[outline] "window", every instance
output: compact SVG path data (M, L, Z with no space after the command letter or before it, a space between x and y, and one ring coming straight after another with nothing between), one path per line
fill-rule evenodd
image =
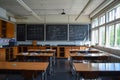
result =
M115 11L115 9L112 9L112 10L108 12L107 17L107 22L114 20L115 13L114 15Z
M98 44L98 30L96 29L97 30L93 30L92 33L92 40L93 44Z
M116 19L119 18L120 18L120 7L119 5L116 9L116 15L115 13Z
M114 6L115 7L110 6L112 7L106 8L105 12L103 9L103 13L95 15L96 18L93 18L92 20L92 24L93 28L92 26L93 29L91 29L92 31L92 43L97 44L99 43L100 46L104 46L113 48L120 49L120 2L119 4Z
M106 40L106 44L109 46L114 46L114 25L109 25L111 26L107 26L107 32L106 35L107 33L106 37L107 35Z
M96 27L95 26L95 22L93 20L92 22L92 28Z
M115 31L115 36L116 42L115 40L116 46L120 46L120 23L118 24L116 24L116 31L115 29L116 33Z
M100 16L99 21L100 26L101 25L105 23L105 15L101 15L103 16Z
M96 27L97 25L98 27L98 18L95 18L92 23L92 28Z
M101 27L99 29L99 44L101 45L105 45L105 26Z

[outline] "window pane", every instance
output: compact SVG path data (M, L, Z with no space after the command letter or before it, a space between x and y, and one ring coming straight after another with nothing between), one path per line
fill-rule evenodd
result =
M117 24L116 27L116 45L119 46L120 46L120 24Z
M116 19L119 18L120 18L120 6L116 8Z
M100 17L99 21L100 25L104 24L105 22L105 15L104 15Z
M94 38L95 30L92 30L92 35L91 39L92 45L95 45L95 39Z
M93 30L92 33L92 40L93 44L98 44L98 30Z
M95 18L92 22L92 28L93 28L98 26L98 18Z
M114 26L112 24L111 26L107 26L107 41L106 42L108 46L114 46Z
M95 26L95 22L93 20L92 24L92 28L96 27Z
M105 45L105 27L103 26L104 27L100 27L99 30L99 44L101 45Z
M114 44L114 27L112 25L110 28L110 45L113 46Z
M95 41L98 45L98 30L95 30Z
M107 22L114 20L115 13L114 15L115 11L114 9L110 11L109 10L107 17Z

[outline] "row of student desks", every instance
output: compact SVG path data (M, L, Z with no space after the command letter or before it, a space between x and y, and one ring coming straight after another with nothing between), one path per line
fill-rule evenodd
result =
M20 72L24 75L24 79L27 80L29 80L29 78L31 78L30 80L33 79L34 80L35 76L37 76L38 71L39 72L42 72L42 76L41 79L44 80L48 80L46 79L47 73L46 74L47 69L49 69L49 73L52 74L53 74L53 66L55 63L55 54L54 56L55 50L50 49L48 50L49 49L45 50L33 49L29 49L28 52L24 52L16 54L16 61L12 62L0 62L0 71L8 75L9 75L8 72L9 71L11 73L15 71Z
M47 62L0 62L0 71L2 72L3 70L3 73L6 72L5 74L9 75L8 72L8 70L11 74L12 73L15 71L19 72L25 75L22 75L26 77L26 74L24 73L29 73L30 77L29 75L29 78L33 78L33 80L36 75L34 74L37 72L42 72L42 80L46 80L46 71L48 67L49 63Z
M111 55L109 53L103 52L100 51L95 49L83 51L77 50L73 49L75 50L70 50L70 61L72 74L76 75L76 79L79 80L80 77L81 79L81 77L85 79L97 79L102 76L119 76L120 72L120 63L112 63L108 61L110 60L108 60Z
M117 76L118 77L120 73L120 63L73 63L73 65L77 74L76 75L77 80L79 80L79 78L80 76L86 79L97 79L101 77L102 76L110 76L108 77L113 76L111 77L115 76L113 77Z
M77 49L73 49L71 50L70 51L70 64L72 73L75 74L76 78L77 79L79 80L79 77L88 78L96 78L102 76L108 76L113 75L118 76L119 73L120 75L120 63L110 63L107 61L110 55L109 53L98 51L100 50L93 49L81 51ZM42 72L42 80L46 80L46 75L47 77L46 71L48 70L50 74L54 74L53 67L55 64L55 50L49 49L44 50L36 49L28 49L28 52L24 52L17 54L16 55L16 61L14 62L0 62L0 71L7 71L7 70L11 72L12 71L16 71L21 72L26 75L27 73L31 73L32 78L34 79L34 76L35 78L37 72ZM25 80L27 80L26 78Z

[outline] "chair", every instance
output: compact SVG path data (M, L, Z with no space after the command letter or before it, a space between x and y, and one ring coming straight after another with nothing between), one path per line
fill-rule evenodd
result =
M7 76L6 74L0 74L0 80L5 80Z
M92 50L94 51L90 50L92 51L88 51L88 53L99 53L101 51L96 51Z
M85 80L98 80L99 78L99 72L85 72L81 74L81 77Z
M33 80L38 76L38 72L36 71L32 72L34 71L27 71L23 70L22 73L22 77L24 77L24 80Z
M102 56L98 57L97 63L98 62L106 62L108 60L108 56Z
M24 56L17 56L16 61L22 62L27 61L26 57Z
M35 57L37 61L42 62L49 62L49 57L47 56L37 56Z
M23 77L21 76L21 72L13 70L14 71L5 70L1 70L0 73L0 80L23 80Z
M73 62L83 62L84 58L81 56L73 56L71 57Z

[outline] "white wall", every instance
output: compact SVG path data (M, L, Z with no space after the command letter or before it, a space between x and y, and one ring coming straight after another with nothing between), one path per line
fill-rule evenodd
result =
M25 16L28 18L22 19L17 19L17 23L29 23L27 24L32 23L49 23L47 24L51 23L49 24L53 23L56 24L54 23L64 24L68 23L79 24L89 24L90 22L90 20L88 16L80 16L78 20L75 21L75 17L76 19L77 15L68 15L70 16L66 15L47 15L45 16L41 16L39 17L43 20L39 20L33 16Z
M6 10L0 7L0 18L6 19L7 20L8 19Z

